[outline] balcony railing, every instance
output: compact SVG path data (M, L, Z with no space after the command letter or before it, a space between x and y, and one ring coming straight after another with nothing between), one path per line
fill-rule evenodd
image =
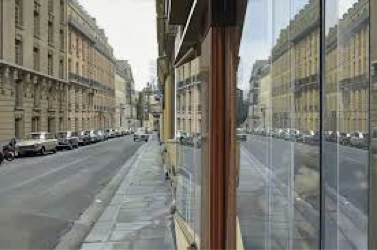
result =
M71 16L70 16L68 20L68 23L78 31L84 35L91 41L94 43L96 42L96 40L95 35L88 31L90 30L86 27L75 18Z

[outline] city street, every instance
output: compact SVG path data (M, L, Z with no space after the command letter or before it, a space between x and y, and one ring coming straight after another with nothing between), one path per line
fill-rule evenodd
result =
M124 137L114 139L104 142L86 146L72 151L61 151L56 154L44 156L19 158L0 166L0 245L2 249L53 249L62 235L69 230L75 220L94 202L95 197L111 180L116 173L143 143L133 141L133 136L129 135Z

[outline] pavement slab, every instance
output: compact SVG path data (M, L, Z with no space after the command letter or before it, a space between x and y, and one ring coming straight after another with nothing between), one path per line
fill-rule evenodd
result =
M81 249L98 249L102 250L119 249L175 249L175 244L171 228L172 222L171 210L172 196L169 183L165 181L164 171L159 151L158 149L159 145L154 135L146 146L144 151L140 153L135 163L131 168L129 173L121 185L112 199L109 205L93 228L83 244Z

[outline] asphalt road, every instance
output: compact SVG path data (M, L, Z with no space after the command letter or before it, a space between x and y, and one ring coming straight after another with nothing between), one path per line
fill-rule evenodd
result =
M12 162L1 165L0 170L0 249L53 249L62 235L69 230L73 223L94 201L95 196L110 182L112 178L124 164L143 143L133 141L133 136L126 136L100 143L87 146L71 151L62 151L55 154L44 156L19 158Z

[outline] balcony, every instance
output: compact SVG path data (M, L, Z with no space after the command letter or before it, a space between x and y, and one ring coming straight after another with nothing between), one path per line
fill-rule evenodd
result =
M93 43L97 42L95 37L94 34L90 33L88 28L87 28L75 18L71 16L69 16L68 21L69 24L74 28L81 33L86 37Z

